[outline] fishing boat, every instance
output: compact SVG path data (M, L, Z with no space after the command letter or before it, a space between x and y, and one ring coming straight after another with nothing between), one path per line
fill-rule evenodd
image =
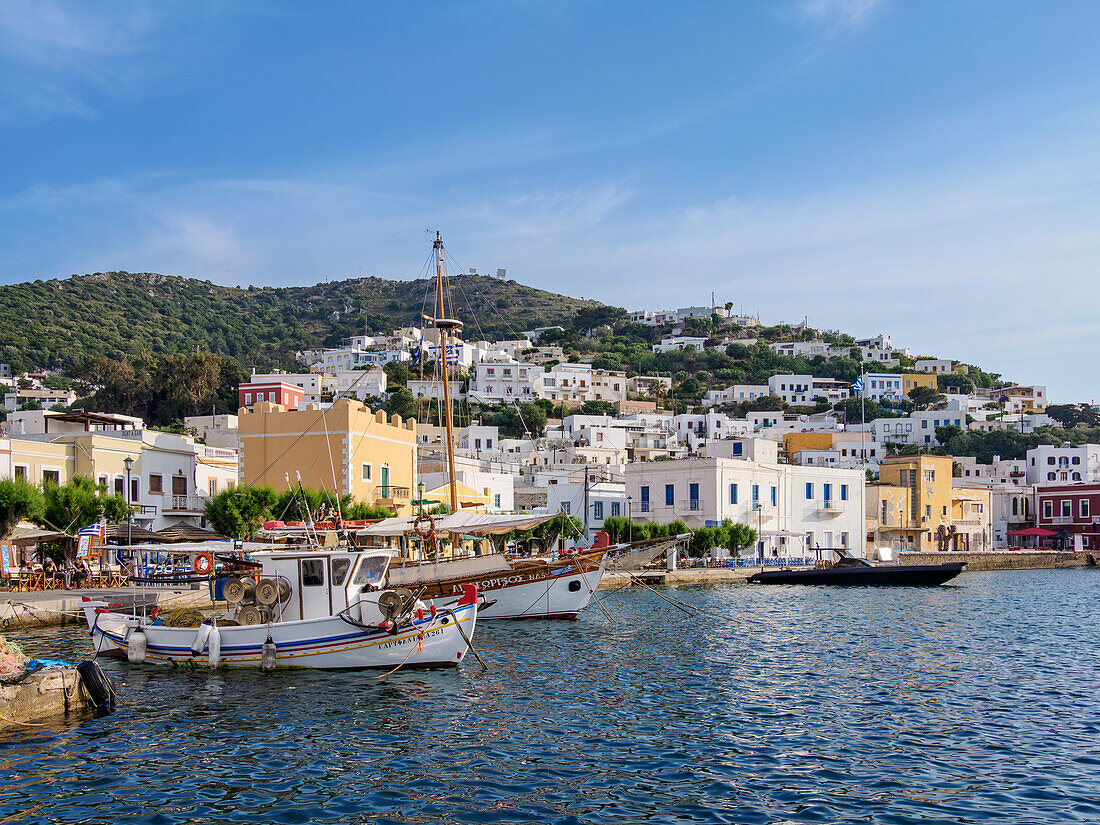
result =
M436 517L399 518L387 519L356 531L356 541L385 541L399 557L388 568L387 586L412 589L447 606L461 597L465 586L475 585L484 600L479 619L575 619L589 605L604 574L606 553L611 549L605 537L590 548L525 555L502 552L482 553L466 549L469 544L482 545L491 537L532 528L557 517L553 515L501 515L458 512ZM444 556L441 539L446 535L451 555Z
M390 552L349 548L318 549L292 548L253 552L231 576L223 569L192 580L223 579L222 592L231 609L223 616L214 615L180 626L154 612L115 613L112 605L84 597L83 610L96 652L124 656L132 663L223 666L227 667L351 669L459 665L470 648L480 602L475 585L465 587L461 597L439 606L406 589L385 589ZM210 555L199 554L195 563L210 561ZM142 583L158 583L146 577Z
M948 563L936 565L874 565L864 559L855 557L844 550L835 550L840 559L831 567L807 569L785 569L761 571L747 578L750 583L852 586L933 586L942 584L956 577L965 569L967 563Z

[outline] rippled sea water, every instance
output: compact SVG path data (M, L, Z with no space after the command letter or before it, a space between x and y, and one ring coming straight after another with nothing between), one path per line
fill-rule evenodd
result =
M472 659L457 670L400 672L383 680L366 673L176 671L105 660L122 696L116 712L0 736L0 822L190 823L195 822L434 822L1037 823L1100 821L1100 612L1095 597L1100 571L1031 571L965 574L949 586L920 589L826 589L735 584L664 590L704 611L693 620L643 589L600 594L616 623L590 608L577 623L480 623L474 643L492 667L484 674ZM12 634L38 655L79 659L91 652L83 630L68 627Z

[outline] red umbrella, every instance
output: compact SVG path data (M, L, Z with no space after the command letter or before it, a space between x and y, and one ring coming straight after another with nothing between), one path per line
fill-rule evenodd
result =
M1048 537L1058 536L1057 532L1035 527L1022 529L1008 532L1007 536L1025 536Z

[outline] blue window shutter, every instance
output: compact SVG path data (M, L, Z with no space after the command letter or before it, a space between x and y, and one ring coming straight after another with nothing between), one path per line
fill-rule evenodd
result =
M735 505L738 503L738 485L735 483L730 483L730 504Z

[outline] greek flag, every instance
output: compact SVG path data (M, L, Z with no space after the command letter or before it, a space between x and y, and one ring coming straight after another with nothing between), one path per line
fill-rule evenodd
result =
M97 522L81 528L77 531L77 536L97 536L101 535L102 527L101 522Z
M864 389L864 385L862 376L858 378L852 386L854 392L858 393L862 393Z

